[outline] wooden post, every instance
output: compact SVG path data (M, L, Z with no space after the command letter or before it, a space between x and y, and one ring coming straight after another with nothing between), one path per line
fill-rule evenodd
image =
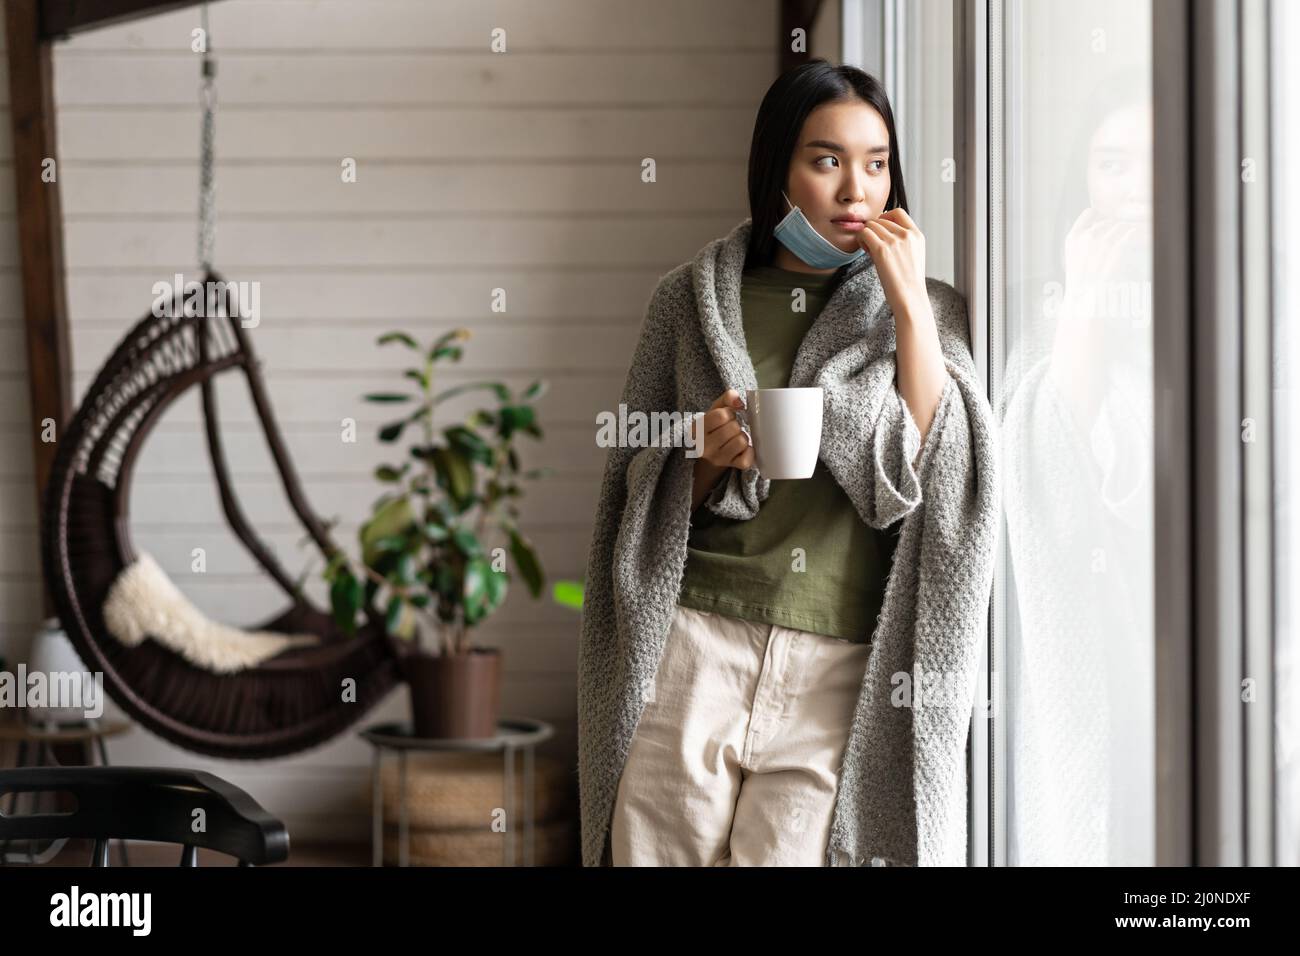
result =
M47 172L47 161L57 160L50 42L41 37L39 0L5 0L5 14L14 156L14 177L25 325L31 420L30 429L35 467L37 515L42 514L43 500L57 445L41 439L47 422L52 421L56 430L64 427L71 413L71 357L65 292L61 208L57 166ZM47 588L45 595L46 615L53 613Z
M16 205L24 310L37 513L43 516L44 496L61 431L72 415L70 335L65 291L63 245L52 65L52 43L70 34L194 4L195 0L101 0L93 5L73 0L3 0L8 55ZM47 585L44 592L45 615L55 614ZM49 422L53 422L55 441L42 440Z

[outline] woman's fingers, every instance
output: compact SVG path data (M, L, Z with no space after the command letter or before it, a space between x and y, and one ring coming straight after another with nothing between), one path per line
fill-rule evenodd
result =
M706 412L704 418L704 427L706 435L717 431L730 423L736 422L736 409L723 407Z
M703 458L718 466L748 468L753 464L753 453L749 438L736 415L736 410L745 406L738 389L728 388L702 416L704 436Z
M745 433L738 420L733 419L713 431L713 442L716 447L721 447L729 440L737 436Z
M910 230L907 222L899 219L896 214L900 210L888 210L881 213L876 220L890 228L892 232L905 234Z
M742 471L754 466L755 461L755 454L752 445L747 444L743 451L731 461L730 467L736 468Z
M711 410L726 407L743 407L743 401L737 389L733 388L728 388L719 396L711 406Z
M888 241L890 234L875 220L867 220L860 235L860 243L871 252L876 252Z
M890 234L901 239L905 239L909 236L909 231L907 227L897 222L884 218L883 214L876 222Z
M734 461L750 449L748 437L741 432L718 447L717 457L720 462L734 466Z
M900 207L896 207L882 213L880 218L894 222L899 225L908 230L915 229L919 232L919 229L906 210Z

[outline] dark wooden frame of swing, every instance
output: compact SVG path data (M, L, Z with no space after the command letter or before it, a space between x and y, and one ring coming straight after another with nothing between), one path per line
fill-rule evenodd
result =
M255 411L290 505L327 562L338 550L320 519L311 510L271 409L259 365L238 315L184 315L184 300L176 300L166 316L146 315L125 337L101 369L60 440L45 497L42 550L47 580L63 625L87 667L104 672L106 688L128 713L163 737L189 750L221 757L268 758L298 752L343 732L379 702L399 681L399 649L372 611L354 635L344 633L330 615L313 607L249 524L233 485L219 429L215 376L228 371L243 373ZM101 610L113 580L137 558L129 532L129 486L139 451L154 424L176 399L195 386L201 388L205 437L226 521L257 563L290 597L291 607L257 629L319 635L322 644L288 650L254 667L228 675L204 671L151 640L130 648L109 635ZM356 701L343 699L343 680L356 680ZM214 271L202 279L206 290L225 280Z

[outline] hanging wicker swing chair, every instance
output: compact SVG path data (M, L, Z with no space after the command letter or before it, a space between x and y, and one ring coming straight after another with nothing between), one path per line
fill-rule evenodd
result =
M242 373L291 507L327 561L337 550L320 520L310 510L274 418L256 358L238 316L186 317L178 307L170 317L146 316L126 336L102 368L60 440L47 491L42 539L46 576L65 629L88 669L104 673L105 688L117 703L142 724L179 747L212 756L255 759L282 756L323 743L344 730L381 700L399 681L396 650L374 615L350 637L342 633L330 615L312 606L252 528L235 494L220 435L214 379L224 372ZM236 673L217 673L195 665L169 647L150 639L130 647L109 631L103 612L112 584L136 559L129 528L129 499L134 463L153 426L176 399L193 387L201 389L203 424L225 518L256 561L289 596L290 607L257 630L320 637L317 646L294 647ZM345 680L355 679L355 701L345 697ZM219 282L222 277L209 271L203 281Z
M204 53L199 252L205 307L187 308L180 290L170 309L154 309L128 332L99 372L70 423L63 427L46 491L41 538L45 576L63 626L87 669L103 672L105 690L132 717L159 736L187 750L220 758L266 759L304 751L340 734L382 700L400 680L398 648L386 635L380 615L366 607L366 623L349 635L309 602L250 525L233 488L219 428L215 379L224 372L243 376L291 508L327 561L339 551L309 506L275 420L258 363L239 315L214 305L213 290L224 281L212 266L215 220L213 195L215 70L209 43ZM133 470L143 443L168 406L193 387L201 391L203 427L226 521L255 560L289 597L289 608L250 633L210 621L189 603L148 555L137 555L129 530L129 501ZM214 655L197 654L171 634L178 619L185 639L215 633L245 649L245 661L229 666L213 666ZM122 637L118 581L136 585L142 567L153 587L131 591L138 617L131 639Z

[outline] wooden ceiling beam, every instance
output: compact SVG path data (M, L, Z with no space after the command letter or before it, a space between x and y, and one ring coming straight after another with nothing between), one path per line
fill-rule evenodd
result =
M63 39L73 34L158 14L185 7L199 5L195 0L39 0L39 35L42 40Z

